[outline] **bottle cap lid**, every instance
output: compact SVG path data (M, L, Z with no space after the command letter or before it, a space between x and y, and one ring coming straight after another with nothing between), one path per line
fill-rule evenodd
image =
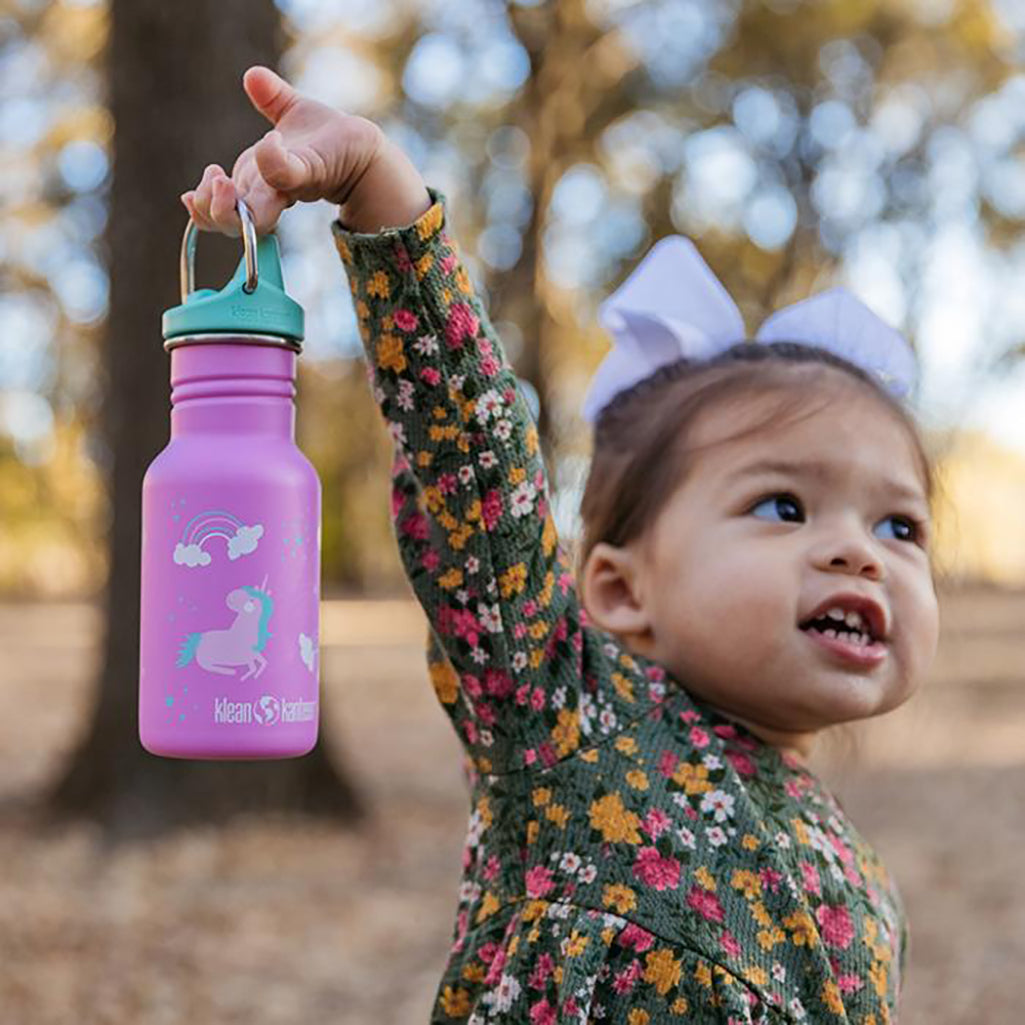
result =
M181 304L164 311L162 320L163 338L168 339L181 336L213 333L275 335L299 341L304 337L304 312L301 305L285 293L277 237L273 232L257 239L248 208L240 198L236 204L243 224L244 255L230 281L220 290L194 288L195 225L190 218L184 233L181 252Z

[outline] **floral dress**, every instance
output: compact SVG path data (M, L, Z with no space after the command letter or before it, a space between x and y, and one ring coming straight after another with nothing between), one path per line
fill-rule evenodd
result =
M444 198L432 190L433 206L409 227L359 235L334 222L334 239L346 269L366 351L371 388L395 445L391 514L404 568L431 625L426 650L430 680L465 749L473 795L452 944L432 1010L431 1023L555 1025L564 1023L772 1025L807 1022L885 1025L894 1019L908 940L899 894L878 857L816 777L800 764L695 698L658 663L629 651L587 619L554 525L537 430L514 374L444 224Z

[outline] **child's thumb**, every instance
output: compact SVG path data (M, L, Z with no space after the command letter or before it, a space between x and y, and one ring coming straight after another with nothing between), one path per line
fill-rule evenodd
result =
M300 96L291 85L269 68L257 65L248 69L243 76L243 86L254 107L275 125Z
M310 176L310 169L306 161L285 147L281 133L275 129L265 135L256 145L254 153L256 164L262 178L275 189L286 192L300 188L308 183Z

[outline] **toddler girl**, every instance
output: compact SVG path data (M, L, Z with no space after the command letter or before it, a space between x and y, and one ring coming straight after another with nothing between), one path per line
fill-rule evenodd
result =
M304 98L269 70L255 67L243 79L250 100L276 127L237 159L231 178L213 164L183 201L199 227L237 234L236 196L245 197L262 232L294 201L327 198L341 205L333 234L347 273L369 362L370 384L395 444L391 513L404 565L431 624L427 650L430 679L468 754L473 796L453 940L430 1020L437 1023L848 1023L880 1025L894 1020L908 940L899 896L882 863L804 762L816 734L832 724L881 714L906 700L923 677L937 645L937 612L927 547L931 474L914 426L895 395L909 384L909 354L902 340L845 293L830 293L781 313L749 344L734 305L687 242L663 241L601 311L616 343L595 379L585 412L595 423L594 462L582 505L584 540L577 574L556 537L537 432L515 378L446 229L444 201L374 125Z

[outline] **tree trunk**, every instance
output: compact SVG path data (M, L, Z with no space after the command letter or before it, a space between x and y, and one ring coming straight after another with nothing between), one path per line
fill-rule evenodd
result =
M106 626L94 714L65 771L52 790L45 810L53 815L98 819L113 835L146 835L187 821L222 820L233 813L277 810L326 813L351 822L364 812L356 792L320 744L305 758L260 762L179 761L155 757L143 750L137 734L142 475L168 438L168 357L161 345L160 312L178 302L178 252L187 217L178 196L197 182L206 163L219 162L228 172L237 153L270 127L251 108L241 86L241 74L253 63L276 65L280 47L281 25L272 0L182 0L112 0L108 61L109 105L115 122L113 179L107 240L112 302L103 353L107 376L103 440L108 453L106 487L113 516L109 533L110 571L105 594ZM199 248L197 283L221 287L240 258L238 241L204 235Z

